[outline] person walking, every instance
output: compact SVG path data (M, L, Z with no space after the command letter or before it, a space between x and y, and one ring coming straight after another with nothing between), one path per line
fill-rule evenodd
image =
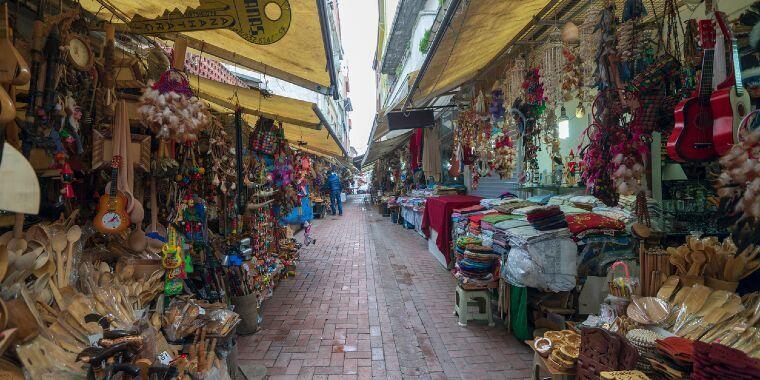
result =
M334 215L336 214L336 202L337 204L337 209L340 216L342 216L343 213L341 197L342 187L341 180L335 172L331 170L328 175L327 179L327 183L330 193L330 200L331 214Z

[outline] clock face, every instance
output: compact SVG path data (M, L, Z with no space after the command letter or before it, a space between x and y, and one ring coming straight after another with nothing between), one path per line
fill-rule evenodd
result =
M122 223L121 217L118 213L112 212L108 212L103 215L101 220L102 224L108 229L117 229Z
M72 38L69 42L68 46L69 50L69 56L73 63L81 68L89 67L92 57L91 52L89 48L85 42L78 38Z

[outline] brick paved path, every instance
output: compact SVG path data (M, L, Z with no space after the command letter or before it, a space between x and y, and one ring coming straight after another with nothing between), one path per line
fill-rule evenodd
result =
M376 378L401 379L518 379L530 377L531 350L506 333L501 322L494 327L472 323L465 327L458 326L453 310L455 281L427 251L426 242L412 230L406 230L379 215L374 208L366 209L360 202L346 204L343 218L331 217L317 221L312 231L318 243L302 249L297 276L282 282L271 299L264 303L262 331L239 339L239 361L241 365L265 365L270 378L361 379Z

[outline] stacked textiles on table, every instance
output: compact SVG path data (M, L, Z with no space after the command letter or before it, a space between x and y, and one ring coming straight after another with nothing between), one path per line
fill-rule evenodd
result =
M535 206L536 204L532 202L521 200L512 199L507 202L492 207L497 211L504 214L512 214L516 210L531 206Z
M463 257L463 256L468 245L482 245L482 239L477 237L464 236L456 239L455 244L455 251L458 255L457 258Z
M632 241L624 223L619 220L595 213L567 215L568 228L573 235L573 239L582 249L579 270L588 275L605 276L607 267L612 263L619 260L636 259L632 249Z
M563 205L572 206L584 209L588 211L592 210L595 207L604 206L604 204L598 199L593 196L589 195L567 194L563 195L558 195L551 198L548 202L549 205Z
M481 220L486 216L490 214L494 214L498 212L491 210L487 210L489 211L485 211L474 213L468 215L469 222L468 227L468 232L474 235L479 235L481 232Z
M574 288L576 284L576 272L577 247L571 238L572 236L568 229L564 228L546 231L537 230L529 221L516 219L499 222L494 226L500 233L494 235L494 248L501 239L505 239L509 250L505 264L501 269L500 276L508 281L511 285L532 287L555 292L568 291Z
M635 213L636 207L636 196L621 196L618 205L613 207L609 207L604 205L597 206L592 209L593 212L599 214L615 219L619 220L629 227L638 220ZM652 198L647 197L647 208L649 213L652 229L663 231L663 211L659 202Z
M455 277L460 284L464 284L478 286L486 286L495 279L494 274L494 270L497 266L498 260L500 256L496 255L491 248L477 244L467 244L461 258L457 260L455 267Z
M533 227L540 231L548 231L567 227L568 225L564 214L556 204L551 206L538 207L533 208L526 212L527 219Z

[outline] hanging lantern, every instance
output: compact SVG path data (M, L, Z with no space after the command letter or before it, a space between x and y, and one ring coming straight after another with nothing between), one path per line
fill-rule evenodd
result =
M567 44L575 44L579 42L579 37L580 31L578 27L572 21L568 21L563 27L561 33L562 41Z

